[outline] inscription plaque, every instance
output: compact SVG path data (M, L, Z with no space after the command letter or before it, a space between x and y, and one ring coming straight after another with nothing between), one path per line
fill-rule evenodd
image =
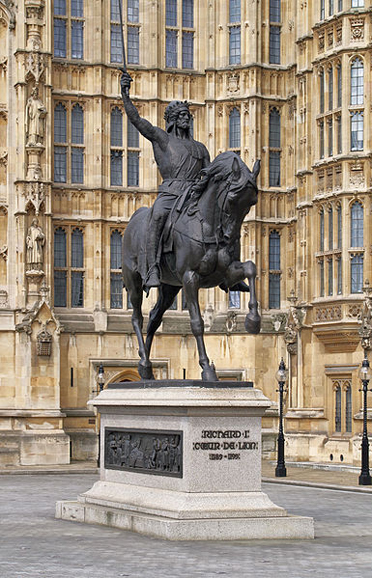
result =
M174 477L182 478L183 448L182 431L143 430L120 428L113 429L105 427L105 455L104 464L106 469L111 469Z

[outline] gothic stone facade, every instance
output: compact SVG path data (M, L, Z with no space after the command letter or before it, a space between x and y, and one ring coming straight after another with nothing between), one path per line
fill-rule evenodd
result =
M358 463L362 420L357 368L362 358L359 329L365 279L371 278L371 145L371 61L372 15L368 0L314 0L291 2L276 0L122 0L128 63L133 79L131 95L141 115L162 127L165 106L173 99L190 100L196 138L206 144L212 157L227 149L236 150L251 168L256 158L262 158L259 201L247 217L242 230L242 258L255 260L258 270L258 292L263 318L262 334L252 337L243 332L248 297L211 288L201 294L208 349L222 377L251 380L274 402L264 424L266 455L274 450L277 414L275 373L282 355L291 373L284 407L288 459ZM96 453L96 420L85 404L93 393L98 366L102 361L107 381L137 380L137 349L130 321L130 306L120 288L120 239L135 208L152 205L160 182L150 144L128 128L119 93L121 51L117 1L91 2L84 0L0 0L0 464L66 463L72 459L91 459ZM185 367L187 378L200 377L195 345L181 297L166 315L153 349L157 377L181 378ZM155 302L153 291L146 303L146 313Z

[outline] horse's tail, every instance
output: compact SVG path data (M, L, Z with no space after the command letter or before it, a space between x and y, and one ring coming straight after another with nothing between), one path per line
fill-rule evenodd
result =
M146 207L141 207L131 216L123 236L122 257L123 287L126 287L125 278L133 273L139 273L143 279L146 274L146 237L148 226L148 222L151 210Z

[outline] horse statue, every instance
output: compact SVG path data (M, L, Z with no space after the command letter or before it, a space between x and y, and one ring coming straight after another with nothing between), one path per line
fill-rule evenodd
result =
M172 304L179 291L183 287L189 313L192 332L196 340L203 381L218 381L214 365L210 363L203 338L204 324L199 306L198 293L200 288L209 288L221 285L226 288L231 287L247 278L250 293L249 310L245 320L245 327L248 333L259 334L261 323L255 289L256 267L252 261L242 262L238 260L240 232L243 221L252 206L257 203L258 191L256 182L260 169L260 161L256 161L252 173L237 154L229 151L219 154L211 164L203 170L204 189L198 200L193 202L188 200L175 206L170 215L170 223L166 224L163 236L163 248L160 258L160 285L156 304L150 312L145 342L142 332L143 324L142 305L146 267L146 237L151 209L142 207L133 214L124 233L122 270L124 284L133 308L132 323L139 345L139 374L143 380L154 379L150 357L151 347L155 332L160 326L164 313Z

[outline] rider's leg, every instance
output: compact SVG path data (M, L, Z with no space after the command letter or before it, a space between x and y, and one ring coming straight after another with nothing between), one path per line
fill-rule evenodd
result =
M155 201L153 206L149 229L147 235L147 247L146 245L147 254L148 272L145 284L148 287L158 287L160 284L158 261L159 242L164 224L169 211L167 204L167 199L160 194Z

